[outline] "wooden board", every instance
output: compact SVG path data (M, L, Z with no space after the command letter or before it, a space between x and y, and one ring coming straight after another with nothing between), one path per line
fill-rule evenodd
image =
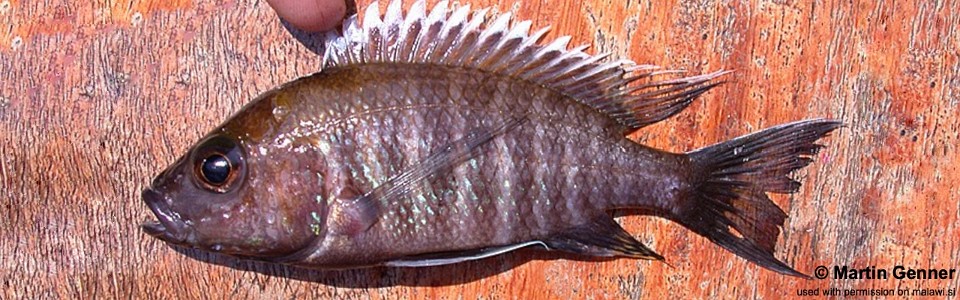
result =
M318 69L318 57L289 33L263 1L119 0L79 1L0 0L0 280L0 298L150 297L221 298L522 298L781 298L809 288L869 289L958 288L958 280L834 280L805 280L782 276L756 267L671 222L651 217L626 217L618 219L626 228L666 257L668 263L630 260L595 262L555 259L532 253L517 253L473 263L425 269L378 269L347 271L304 271L187 251L186 256L141 232L138 224L153 217L138 196L149 180L203 134L262 91ZM773 198L789 215L776 255L809 274L818 266L956 268L960 262L960 173L958 169L960 73L960 2L900 1L830 1L813 4L805 1L521 1L477 1L470 1L474 7L492 6L554 29L547 39L571 34L575 44L593 43L592 51L698 73L731 68L730 82L712 91L675 118L635 134L637 140L673 151L686 151L772 125L806 118L827 117L842 119L848 125L828 139L816 163L795 175L806 183L798 194Z

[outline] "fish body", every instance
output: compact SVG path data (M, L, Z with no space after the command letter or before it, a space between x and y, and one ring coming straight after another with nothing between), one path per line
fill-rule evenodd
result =
M600 57L566 49L565 43L537 44L541 32L527 35L528 21L508 26L509 15L487 24L481 17L467 18L468 7L448 14L443 2L428 14L418 1L404 17L396 0L384 15L369 9L362 28L349 18L341 35L330 36L323 70L261 95L212 132L154 180L142 197L160 221L143 225L148 233L168 242L242 257L315 268L350 268L374 266L433 266L483 258L525 247L568 252L586 256L664 259L623 230L609 214L618 209L639 209L672 219L740 256L772 270L804 277L772 255L785 215L765 194L795 192L800 184L785 175L808 164L819 147L812 143L840 125L837 121L813 120L783 125L688 153L671 153L651 148L624 138L627 133L675 114L717 83L711 81L724 72L661 81L653 68L632 66L629 62L599 63Z
M359 194L376 189L391 177L418 166L445 147L458 147L474 133L489 131L521 117L523 122L473 150L477 153L450 167L440 168L408 195L385 201L377 198L377 222L355 235L352 229L338 229L335 221L328 231L352 233L328 235L309 256L309 263L324 266L351 266L374 265L419 254L470 250L546 239L561 229L588 222L597 217L609 218L606 211L621 208L657 205L651 202L682 188L685 158L642 146L623 138L625 128L607 117L556 92L504 76L466 69L425 65L369 64L342 68L292 84L274 97L300 97L291 101L290 113L279 132L298 132L292 135L272 134L286 138L278 144L303 148L298 156L322 158L324 168L304 168L307 179L322 177L333 183L327 186L315 185L312 194L329 199L350 200ZM298 120L311 120L324 115L324 123L303 127ZM261 145L270 149L278 142L270 139ZM336 190L353 190L346 196L337 195ZM335 99L339 101L313 101L309 99ZM444 91L439 93L424 93L420 91Z

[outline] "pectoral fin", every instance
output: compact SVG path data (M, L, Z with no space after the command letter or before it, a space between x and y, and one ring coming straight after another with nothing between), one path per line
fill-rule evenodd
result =
M559 233L544 241L551 250L563 251L582 255L598 257L628 257L633 258L663 260L663 257L639 242L628 233L608 215L603 214L596 217L587 223L572 227Z
M449 172L455 167L480 154L479 148L497 137L519 126L528 120L524 115L520 117L509 117L504 123L494 127L476 129L460 138L452 141L434 150L419 163L411 166L392 177L382 184L362 195L343 199L332 215L337 223L344 225L332 229L336 234L353 234L364 231L374 224L381 217L382 205L394 203L418 189L423 181L431 176Z

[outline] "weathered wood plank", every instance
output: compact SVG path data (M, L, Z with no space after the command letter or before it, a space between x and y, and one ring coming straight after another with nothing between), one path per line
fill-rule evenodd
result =
M151 178L203 134L263 90L317 70L319 58L291 36L263 1L105 0L93 2L0 0L0 200L0 258L1 298L104 296L323 298L535 298L778 297L794 295L799 288L958 288L960 280L803 280L784 277L753 266L675 224L652 217L621 217L624 227L664 255L670 264L642 261L583 262L530 253L518 253L474 263L426 269L388 269L312 272L187 252L186 256L139 231L138 224L151 216L138 194ZM828 2L624 1L469 1L475 7L492 6L554 29L548 38L572 34L575 43L593 43L594 49L637 61L700 72L732 68L731 82L712 91L679 116L634 135L640 141L674 151L686 151L775 124L816 116L843 119L849 125L828 139L816 163L795 175L806 183L799 194L774 198L789 214L777 255L807 273L819 265L888 268L895 266L954 268L960 263L960 196L958 167L960 76L960 2Z

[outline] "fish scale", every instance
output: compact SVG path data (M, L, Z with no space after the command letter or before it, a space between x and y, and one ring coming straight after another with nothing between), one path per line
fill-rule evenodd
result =
M720 84L713 80L726 71L686 77L627 60L605 61L607 54L587 55L582 45L567 50L568 36L540 44L544 29L528 34L531 22L512 22L508 13L488 23L483 9L472 14L466 5L451 11L443 0L428 13L420 0L404 15L399 1L392 1L383 19L376 4L366 9L362 27L355 16L345 19L342 31L326 33L322 70L264 93L204 137L142 192L143 200L159 220L142 225L145 232L170 243L247 258L314 268L354 268L375 266L426 267L480 259L524 248L566 252L588 257L664 259L616 223L609 212L627 208L670 219L739 256L768 269L788 275L807 277L773 256L786 215L766 194L796 192L801 184L787 175L811 163L820 146L814 143L842 125L839 121L818 119L787 123L682 154L660 151L626 139L626 134L679 113L700 95Z
M434 203L418 203L416 197L404 198L397 203L383 204L396 210L390 217L381 219L373 228L365 237L383 244L403 244L413 253L476 248L481 245L506 245L542 237L560 224L576 224L608 207L605 200L617 197L641 198L633 187L634 195L623 195L613 189L576 189L569 186L582 181L597 186L624 186L616 182L599 181L601 170L576 167L580 165L612 165L630 161L616 158L629 153L620 152L621 140L596 138L597 132L621 132L623 128L591 109L547 90L532 98L516 97L516 93L525 94L536 86L514 82L479 72L475 74L463 70L438 72L436 67L376 64L329 71L333 74L352 71L361 75L347 75L357 82L376 82L359 89L388 92L364 93L352 99L348 93L337 92L341 102L367 103L367 111L353 110L348 113L315 113L328 116L329 120L350 119L356 122L340 122L342 128L348 124L357 131L352 134L340 131L338 142L356 145L356 149L380 149L372 156L357 150L350 169L401 170L422 161L423 156L409 156L403 160L392 160L389 154L403 151L396 146L417 141L391 140L400 136L391 133L419 130L424 123L403 120L423 120L431 130L411 136L417 140L428 141L428 149L435 148L468 133L470 128L479 128L503 118L503 111L513 108L530 107L530 121L524 126L502 136L476 160L481 165L473 169L466 163L453 173L464 172L462 178L436 178L420 192ZM433 226L423 230L414 230L426 214L413 214L411 209L422 204L438 211L437 203L466 209L457 213L441 215L424 221ZM292 93L306 97L325 98L323 88L329 84L303 82L304 90L291 85ZM447 94L410 99L402 89L420 89L419 85L428 85ZM468 107L452 105L432 109L386 110L381 108L408 105L428 108L432 103L475 103ZM446 232L464 232L464 236L448 244L429 239L431 235L444 236ZM505 188L459 191L465 182L481 182ZM486 94L465 90L480 85L501 86L500 81L510 88L489 89ZM533 176L519 177L520 172L487 172L487 170L540 170ZM540 222L529 222L520 216L539 210ZM618 169L658 169L640 164L618 165ZM370 190L379 183L360 181L358 190ZM491 202L474 201L463 194L479 194ZM389 179L389 172L365 174L371 178ZM362 131L365 136L378 137L383 140L355 138ZM516 149L527 149L534 157L520 155ZM599 131L596 126L605 121L609 129ZM291 107L295 111L310 115L310 110ZM376 124L394 123L391 128L380 128ZM445 126L431 127L434 119ZM309 109L324 110L322 106L310 105ZM411 234L402 236L394 235L398 230ZM578 118L563 117L573 111ZM644 173L636 171L632 177L639 178ZM456 98L449 95L459 95L477 98ZM612 149L590 153L584 150ZM551 207L533 207L537 202ZM478 98L492 99L488 101L472 100ZM521 141L532 142L521 147ZM497 184L509 180L510 185ZM323 79L336 80L334 75ZM373 115L369 111L383 111ZM555 142L564 139L564 145ZM550 122L562 118L563 122ZM570 178L556 174L569 174ZM477 238L470 238L475 231ZM622 177L610 177L616 181Z

